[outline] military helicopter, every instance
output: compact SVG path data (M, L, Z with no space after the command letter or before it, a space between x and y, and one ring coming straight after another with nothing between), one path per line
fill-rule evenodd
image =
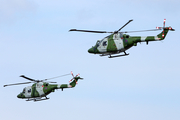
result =
M72 88L76 86L78 79L84 79L78 76L81 74L77 74L75 77L71 71L71 74L73 77L69 82L71 83L67 84L48 84L51 83L57 83L55 82L44 82L51 79L54 79L60 77L66 76L67 75L71 75L69 74L67 74L51 78L42 80L35 80L30 78L23 75L19 76L22 77L28 80L33 81L31 82L26 82L22 83L10 84L4 85L4 87L8 86L24 84L35 83L31 86L25 87L21 93L17 95L17 97L23 99L28 99L25 101L37 101L46 100L50 98L47 98L47 95L51 93L52 92L53 92L57 89L61 89L63 91L64 88Z
M165 23L166 19L164 19L163 26L164 27L156 27L156 29L147 30L135 31L130 31L120 32L122 28L123 28L133 20L130 20L123 26L118 30L113 32L102 31L98 31L84 30L70 29L69 31L87 32L96 33L111 33L111 34L102 39L97 41L95 46L91 46L93 47L89 49L88 52L94 54L100 54L100 56L109 56L109 58L111 58L125 56L129 55L129 52L127 55L126 50L127 50L133 46L137 46L137 43L146 42L147 44L147 46L150 41L159 41L163 40L166 36L169 30L173 31L175 30L171 28L173 27L165 27ZM155 31L158 30L163 30L161 33L155 36L131 36L127 34L122 34L125 33L138 32L151 31ZM112 55L117 54L123 53L122 52L125 54L119 55L112 56Z

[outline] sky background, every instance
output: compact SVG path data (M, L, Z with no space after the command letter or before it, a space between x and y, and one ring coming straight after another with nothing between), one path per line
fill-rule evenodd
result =
M0 93L1 97L0 102L0 118L4 120L17 120L22 119L31 120L42 119L47 120L51 119L56 120L127 120L179 120L180 116L180 57L179 53L180 49L179 45L180 43L179 37L180 33L179 29L180 25L180 1L176 0L128 0L124 1L118 0L68 0L64 1L56 0L0 0L0 71L1 78L0 83ZM95 44L97 40L99 40L110 34L81 33L79 32L68 32L71 28L82 29L112 31L117 30L125 24L128 20L133 19L133 21L125 27L122 31L153 29L157 26L162 27L164 18L166 18L166 26L171 26L177 31L168 33L164 41L150 42L149 45L142 43L128 50L129 56L110 59L102 56L90 54L86 51ZM3 85L12 83L27 82L27 80L19 77L22 74L35 79L42 79L49 78L69 73L71 70L75 74L79 73L84 80L80 81L76 87L72 89L59 90L49 95L50 99L45 101L37 102L28 102L16 97L27 85L8 87L4 88ZM60 83L67 83L73 77L67 76L65 77L52 80ZM150 35L156 35L161 32L157 32L134 33L129 35L145 36Z

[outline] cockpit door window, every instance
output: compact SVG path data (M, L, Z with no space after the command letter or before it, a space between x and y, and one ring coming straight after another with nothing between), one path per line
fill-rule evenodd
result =
M105 41L101 44L104 46L108 45L107 44L107 41Z
M30 90L29 88L28 93L31 93L31 89Z

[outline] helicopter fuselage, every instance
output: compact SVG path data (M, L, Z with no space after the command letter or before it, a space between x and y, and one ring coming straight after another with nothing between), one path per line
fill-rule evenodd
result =
M94 33L111 33L110 35L101 40L98 40L96 43L96 45L89 49L88 52L94 54L102 54L99 56L105 56L109 55L109 59L110 58L123 56L130 55L126 53L126 50L132 47L133 46L137 46L137 43L140 42L145 42L148 44L149 41L158 41L163 40L166 36L169 30L174 31L171 26L169 27L165 27L165 23L166 19L164 19L163 26L164 27L156 27L156 29L149 30L133 31L120 32L121 30L122 29L133 20L131 19L119 29L118 30L113 32L103 31L86 30L74 29L70 29L69 31L87 32ZM130 36L126 34L122 34L124 33L137 32L151 31L155 31L158 30L163 30L161 33L156 36ZM120 52L124 52L124 55L111 56L111 55L116 54L122 53Z
M88 50L89 53L96 54L101 54L101 56L116 54L123 52L124 52L126 56L126 54L125 51L133 46L137 46L137 43L140 42L146 42L148 44L149 41L159 41L164 39L169 30L169 28L165 28L163 31L165 32L162 32L156 36L130 36L126 34L119 33L115 33L108 36L101 40L98 40L95 46L94 46ZM163 35L164 33L164 37Z
M62 89L62 92L64 88L72 88L76 86L78 79L83 79L79 77L75 77L73 81L69 84L51 84L44 82L40 82L36 83L31 86L25 87L21 93L17 95L17 97L23 99L36 98L40 98L45 97L52 92L54 92L56 88L57 89Z
M16 96L19 98L23 98L21 99L28 98L33 98L40 97L44 97L52 92L54 92L55 89L60 89L73 87L71 85L65 84L51 84L44 82L38 82L40 83L36 83L31 86L25 87L21 93Z

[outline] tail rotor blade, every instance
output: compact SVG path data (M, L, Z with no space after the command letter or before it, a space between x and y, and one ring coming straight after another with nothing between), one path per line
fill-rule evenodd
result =
M78 73L75 77L79 76L81 74Z
M163 26L164 29L165 27L165 25L166 19L164 19ZM163 29L162 38L164 38L164 31Z
M74 77L68 82L70 83L74 78Z
M73 72L71 70L71 74L74 78Z
M163 28L161 27L156 27L156 29L161 30Z
M165 29L165 25L166 19L164 19L163 26Z

